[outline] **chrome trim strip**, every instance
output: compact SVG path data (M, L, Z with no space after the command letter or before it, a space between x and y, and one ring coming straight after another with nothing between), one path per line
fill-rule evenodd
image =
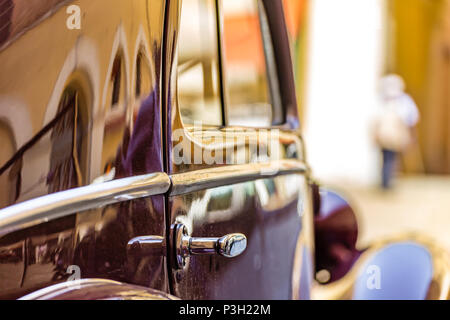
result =
M49 300L59 295L63 294L72 290L96 286L109 285L122 285L121 283L116 281L105 279L100 279L95 278L91 279L86 279L74 280L60 283L35 291L20 298L17 300Z
M163 173L155 173L146 175L120 179L73 189L40 197L11 206L4 209L0 210L0 237L9 233L34 226L82 211L93 209L116 203L165 193L169 190L171 182L167 174Z
M174 196L186 194L206 189L245 182L250 180L254 180L270 178L277 176L293 174L306 174L309 170L306 164L298 160L280 160L267 163L255 163L217 167L176 174L171 176L172 184L172 188L169 195Z
M92 278L84 279L68 281L53 285L33 292L18 299L19 300L51 300L64 298L64 295L77 291L84 290L84 294L88 294L87 299L93 298L89 294L100 294L97 299L105 300L116 299L131 300L135 299L146 300L178 300L178 298L166 293L154 289L106 279ZM76 298L81 299L85 299L80 293Z
M260 23L260 27L264 51L265 61L266 65L267 81L268 82L271 100L271 105L273 114L272 119L272 124L284 124L286 121L286 117L282 102L280 91L280 87L276 65L276 61L270 28L265 7L261 1L258 1L257 4Z
M183 173L175 174L170 177L165 173L157 173L115 180L103 183L95 184L44 196L20 203L0 210L0 238L10 233L31 227L76 213L97 208L115 203L167 193L172 185L170 196L182 195L192 192L259 179L269 178L282 175L307 173L308 169L304 163L297 160L280 160L267 163L255 163L217 167Z

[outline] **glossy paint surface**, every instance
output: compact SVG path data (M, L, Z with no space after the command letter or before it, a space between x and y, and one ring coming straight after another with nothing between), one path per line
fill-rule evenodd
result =
M325 188L321 188L313 185L313 190L315 201L314 232L316 249L315 254L316 272L325 271L329 274L329 279L325 282L333 282L345 276L360 256L361 252L356 248L356 244L358 235L358 226L356 216L351 206L346 199L345 199L335 191Z
M168 107L166 118L169 125L166 129L167 145L171 147L168 153L168 172L177 176L172 189L176 194L168 198L169 225L184 224L190 237L219 237L232 233L243 233L247 238L247 248L240 256L230 259L216 255L193 255L188 258L184 267L180 269L172 267L170 280L173 294L184 299L283 299L308 297L309 285L300 285L303 253L313 253L312 234L312 213L308 183L308 169L301 174L275 175L264 178L231 179L223 186L192 191L184 186L184 192L177 192L177 181L189 186L188 176L194 177L196 172L201 173L198 178L214 179L217 167L234 167L230 160L233 154L245 155L242 164L258 163L258 151L252 148L252 144L269 151L268 163L274 163L278 160L289 159L304 164L303 142L297 130L298 122L294 105L288 103L292 93L286 91L292 71L290 66L282 79L286 85L281 93L288 119L284 126L268 130L268 140L262 140L255 128L202 126L188 125L183 122L175 88L177 77L174 64L174 55L168 57L167 69L169 88L167 93ZM266 0L265 5L272 9L269 19L273 26L273 32L285 33L281 23L275 24L278 5ZM194 156L207 152L221 155L221 160L211 164L203 160L197 161ZM171 0L168 16L175 21L179 16L180 2ZM285 52L281 44L284 38L279 36L277 59L281 61ZM170 28L167 38L176 40L178 31ZM193 151L188 154L179 152L180 148ZM281 151L275 155L274 145ZM177 260L173 252L169 259ZM197 180L192 178L191 182L194 186ZM286 64L276 65L282 69ZM285 48L289 46L286 37ZM301 296L299 290L306 290ZM170 239L176 243L175 236Z
M81 31L54 27L66 21L65 2L46 2L40 7L13 8L15 13L43 11L31 20L29 32L2 34L0 89L0 135L12 138L0 165L0 192L7 195L1 198L1 208L53 193L123 178L161 172L171 176L172 189L168 193L137 199L122 198L116 203L76 213L5 234L0 239L0 298L17 298L32 292L79 276L84 279L99 278L143 286L185 298L205 299L228 298L252 298L271 299L308 298L314 249L311 198L309 188L309 172L303 150L304 146L298 127L291 61L281 5L280 1L264 1L276 53L275 60L280 83L280 96L286 119L285 124L268 129L269 140L260 139L253 129L242 127L206 127L201 129L183 124L177 100L175 58L181 2L145 0L86 1L78 1L84 13ZM240 255L232 258L216 255L191 255L184 268L178 269L172 226L178 223L185 224L189 236L210 238L240 233L247 237L247 247ZM248 165L248 172L233 164L211 164L204 161L178 165L173 162L176 144L172 135L177 129L185 147L228 153L236 151L247 155L242 165ZM60 292L60 299L142 297L146 290L106 283L90 286L87 279L83 289ZM251 147L252 143L270 152L265 164L275 164L275 172L265 175L257 168L262 162ZM199 171L216 184L200 187L194 178ZM287 161L288 170L277 172L276 161ZM215 169L228 166L232 169L217 177ZM211 136L224 138L220 144L211 143ZM149 290L148 297L158 297L158 293Z
M4 207L51 193L112 180L163 171L161 123L160 71L165 1L130 0L129 1L77 1L84 14L80 31L65 28L67 17L66 8L72 1L46 1L29 3L12 1L14 16L28 16L30 30L24 33L15 29L8 36L4 36L0 53L0 117L10 134L13 148L0 166L1 191L10 194L0 206ZM16 298L33 291L72 278L74 267L78 268L80 278L102 278L137 284L168 292L166 257L160 253L143 257L128 256L127 247L128 241L138 236L149 235L165 236L164 194L130 201L125 198L118 203L76 213L53 221L3 235L0 239L0 298Z
M182 223L187 226L189 234L194 237L220 236L231 233L243 233L247 238L247 248L240 256L230 259L216 255L207 255L191 256L183 270L173 270L175 294L180 297L190 299L287 299L291 297L292 287L292 278L296 245L301 228L301 219L298 209L298 203L303 195L303 177L296 175L271 179L253 181L191 193L181 196L171 197L170 202L174 223ZM292 192L289 197L284 194L288 182Z

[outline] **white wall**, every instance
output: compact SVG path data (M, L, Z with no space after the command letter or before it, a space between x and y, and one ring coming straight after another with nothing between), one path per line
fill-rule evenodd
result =
M369 128L371 117L376 107L377 87L383 60L383 0L312 0L310 15L308 70L306 94L306 114L303 122L308 153L308 159L312 166L314 175L323 181L338 182L351 182L365 184L372 184L378 182L379 157L370 135Z

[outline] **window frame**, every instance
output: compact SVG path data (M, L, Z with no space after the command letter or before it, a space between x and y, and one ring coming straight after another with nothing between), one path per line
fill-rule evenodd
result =
M264 0L252 0L257 2L258 19L260 28L260 33L263 46L264 56L269 98L269 102L271 106L272 114L270 127L278 126L282 126L286 124L286 113L283 104L281 95L279 75L276 56L275 45ZM224 47L224 17L222 4L224 0L214 0L216 11L217 32L219 63L219 76L222 113L222 125L225 127L230 126L229 122L228 113L229 100L228 96L226 76L226 65L223 53Z
M278 0L257 0L258 10L258 17L260 22L264 53L265 57L268 88L272 112L272 116L270 128L280 128L296 130L300 128L300 122L298 116L297 101L289 40L287 32L283 4ZM224 49L223 13L222 2L227 0L212 0L216 10L215 18L217 26L216 30L217 34L218 83L220 108L222 123L217 127L230 127L227 109L229 104L226 87L226 65L224 60L223 47ZM267 58L269 53L272 63L268 63ZM261 18L261 12L264 13L264 22ZM268 54L268 47L272 49ZM181 1L180 9L183 10ZM175 57L176 62L179 57ZM178 82L178 74L176 78Z
M219 116L220 120L218 124L202 123L202 121L198 119L190 119L193 120L189 125L195 125L196 122L200 122L204 125L210 127L225 127L226 123L225 118L226 120L224 105L225 107L224 98L224 92L222 74L223 76L223 68L221 47L221 34L220 30L221 26L218 18L220 14L218 4L218 0L212 0L213 12L211 18L215 20L215 35L216 39L212 42L214 47L217 51L217 56L215 57L217 60L217 77L218 95L220 115ZM179 93L179 44L180 40L178 37L177 49L175 58L176 80L176 99L181 111L182 108L180 104ZM180 15L178 23L179 28L181 28L181 20L183 5L184 0L180 0ZM182 120L184 123L186 119L180 114ZM206 1L208 0L201 0Z

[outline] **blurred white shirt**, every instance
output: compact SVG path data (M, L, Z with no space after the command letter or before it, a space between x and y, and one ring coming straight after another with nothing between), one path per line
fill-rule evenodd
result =
M414 127L418 123L420 119L420 115L417 106L411 96L403 92L402 94L394 98L389 98L385 99L381 102L383 105L380 111L383 113L386 112L393 112L397 114L408 127Z

